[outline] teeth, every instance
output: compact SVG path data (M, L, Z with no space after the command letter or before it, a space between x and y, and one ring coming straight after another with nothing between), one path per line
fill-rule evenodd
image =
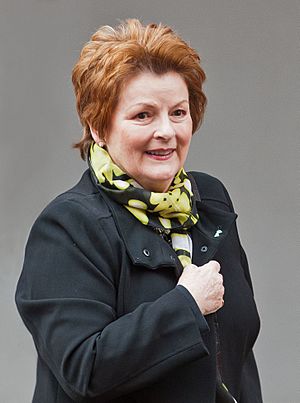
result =
M168 155L173 151L148 151L147 153L151 155L163 156Z

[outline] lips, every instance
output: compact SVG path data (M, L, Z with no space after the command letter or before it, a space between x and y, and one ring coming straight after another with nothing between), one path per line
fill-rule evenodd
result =
M174 149L158 149L156 150L152 150L146 151L147 154L153 156L161 157L165 157L169 156L173 153Z
M175 149L173 148L169 148L167 149L158 149L146 151L146 155L152 160L157 161L163 162L161 161L166 161L172 158L174 154Z

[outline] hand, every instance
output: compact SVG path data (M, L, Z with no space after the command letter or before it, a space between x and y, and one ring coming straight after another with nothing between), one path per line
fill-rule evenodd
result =
M224 294L223 277L219 272L220 270L220 264L216 261L211 260L206 264L202 266L198 266L191 264L185 267L182 274L179 279L178 284L183 286L191 293L203 315L206 315L215 312L223 306L224 302L223 298Z

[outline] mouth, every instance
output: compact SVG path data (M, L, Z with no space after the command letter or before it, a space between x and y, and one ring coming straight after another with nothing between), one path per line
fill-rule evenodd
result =
M159 149L146 151L146 154L150 156L152 158L158 160L166 160L170 158L171 158L175 150L174 148L170 148L166 149Z

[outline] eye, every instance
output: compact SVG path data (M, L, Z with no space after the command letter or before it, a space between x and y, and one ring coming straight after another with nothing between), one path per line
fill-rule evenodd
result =
M173 114L174 116L179 117L184 117L186 115L186 111L183 109L178 109L174 111Z
M135 117L135 119L141 120L145 120L145 119L149 118L149 113L147 112L142 112L138 113Z

